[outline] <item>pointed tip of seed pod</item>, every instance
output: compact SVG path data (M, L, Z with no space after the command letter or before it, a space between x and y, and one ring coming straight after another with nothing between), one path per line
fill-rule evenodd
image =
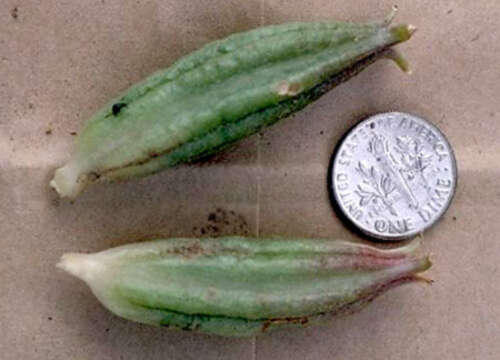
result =
M384 57L391 60L395 62L396 64L400 69L408 74L412 74L412 70L411 70L408 62L401 53L396 50L392 48L390 48L385 52Z
M432 285L434 282L434 280L432 279L430 279L421 275L414 275L413 277L415 281L423 282L424 283L428 285Z
M429 269L432 265L432 263L428 255L425 257L419 260L419 265L416 269L416 272L423 272Z
M394 43L397 43L404 42L410 39L417 29L415 26L411 25L398 25L390 28L388 30L391 34L394 40Z
M388 274L392 277L400 278L407 277L411 277L413 280L417 274L423 272L424 272L430 268L432 264L428 256L417 258L411 258L393 267L388 270Z
M65 253L61 258L60 262L56 266L61 269L82 280L88 282L91 278L95 276L96 271L98 271L102 268L102 264L98 263L90 254L74 253Z

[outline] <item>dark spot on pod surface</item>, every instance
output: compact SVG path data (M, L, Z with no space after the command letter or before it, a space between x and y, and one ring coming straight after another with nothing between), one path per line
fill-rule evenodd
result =
M93 182L98 180L101 176L101 175L95 172L90 172L88 176L89 180Z
M186 321L186 323L181 325L180 324L180 329L184 331L192 331L197 329L197 323L195 318L193 317L195 316L190 316Z
M115 117L116 116L120 113L122 108L126 107L128 105L125 103L115 103L112 107L112 113Z
M304 317L290 317L274 319L270 319L263 323L261 330L263 332L265 332L271 325L296 324L304 325L308 323L310 319L306 316Z
M263 332L267 332L266 331L270 326L272 322L269 320L263 323L261 331Z

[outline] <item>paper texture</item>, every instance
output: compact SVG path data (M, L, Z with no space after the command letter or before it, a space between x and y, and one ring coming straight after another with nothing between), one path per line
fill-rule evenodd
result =
M0 44L0 349L1 359L267 359L498 359L500 348L500 248L498 212L500 208L500 75L498 63L500 56L500 2L493 0L400 1L395 23L411 23L419 28L413 39L398 47L409 60L414 73L409 77L388 61L380 61L349 82L343 84L303 111L209 161L173 169L133 183L93 186L73 203L60 200L48 186L54 170L68 159L76 132L93 112L126 87L209 41L260 25L297 20L333 19L363 21L384 19L394 2L389 1L289 0L139 1L97 0L79 1L1 1ZM414 283L390 291L358 314L330 321L323 327L278 332L255 339L226 339L145 326L119 319L104 309L83 283L54 268L61 254L70 251L93 251L153 237L238 234L331 237L360 240L337 219L330 206L326 184L328 164L333 148L345 131L368 115L391 110L413 113L434 123L445 133L456 151L460 180L455 198L444 219L424 235L424 251L431 252L434 265L425 276L436 280L432 287ZM208 219L213 212L219 214L216 223Z

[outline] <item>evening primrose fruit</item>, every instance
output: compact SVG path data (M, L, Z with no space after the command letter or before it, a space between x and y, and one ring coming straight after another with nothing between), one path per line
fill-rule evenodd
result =
M118 316L142 323L227 336L251 336L282 327L305 326L334 316L355 312L389 289L400 284L422 280L417 274L428 269L432 265L427 257L417 256L417 243L390 250L384 250L366 245L338 240L290 238L252 238L235 236L218 238L176 238L125 245L93 254L66 253L57 266L84 281L103 305Z
M336 86L357 74L370 64L383 57L391 58L404 70L408 70L406 61L390 47L410 39L415 28L408 25L390 26L388 20L381 23L358 24L339 22L293 23L269 26L231 35L223 40L215 41L184 57L168 68L157 72L111 101L89 119L76 140L76 148L68 163L57 170L50 184L62 197L74 198L91 183L124 180L146 176L181 163L190 162L214 153L305 107Z

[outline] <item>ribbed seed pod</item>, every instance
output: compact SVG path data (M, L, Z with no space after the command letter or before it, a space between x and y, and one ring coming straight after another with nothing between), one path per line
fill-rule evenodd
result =
M65 254L58 266L86 282L103 305L117 315L138 322L228 336L248 336L285 326L304 326L323 318L355 311L389 288L399 284L419 280L416 274L429 268L431 263L427 257L416 257L416 244L392 250L381 250L370 246L336 240L225 237L197 239L178 238L127 245L92 254Z
M389 27L387 22L380 24L357 24L333 22L329 23L295 23L265 27L232 35L225 39L216 41L181 59L169 68L158 72L128 90L105 106L90 119L78 136L76 150L69 162L57 171L51 184L61 196L75 197L91 182L121 180L144 176L184 162L188 162L213 153L303 108L338 84L348 79L382 56L386 56L390 47L409 38L415 28L405 25ZM396 61L402 68L406 65L398 55Z

